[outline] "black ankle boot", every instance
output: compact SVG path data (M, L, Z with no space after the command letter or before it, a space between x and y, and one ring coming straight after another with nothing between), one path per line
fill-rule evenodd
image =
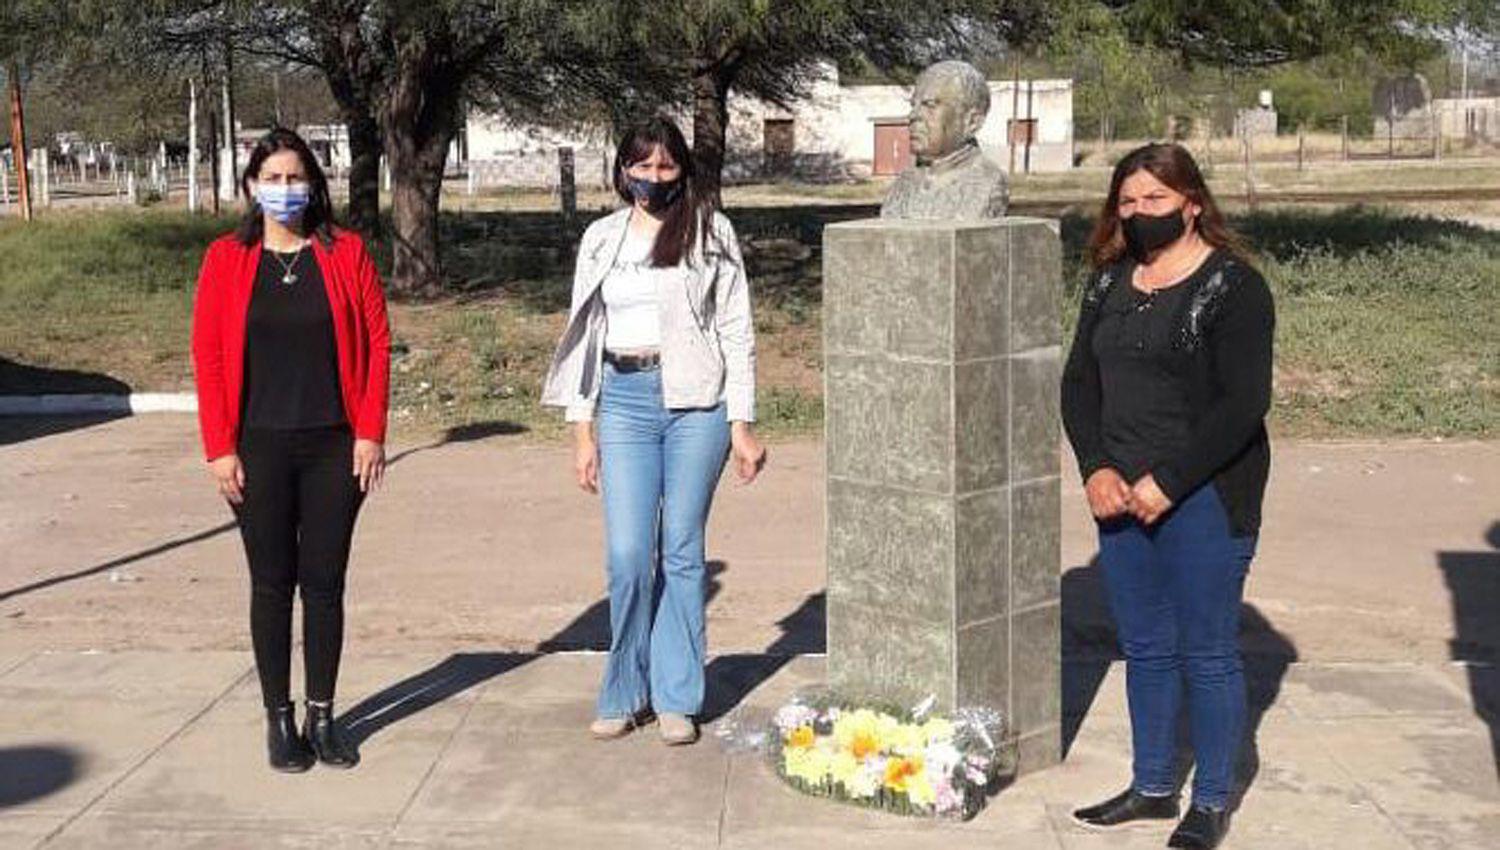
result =
M304 733L318 761L329 766L343 768L352 768L358 763L359 757L356 750L345 742L335 722L332 705L320 705L308 700Z
M307 741L297 730L293 705L289 703L283 706L267 709L267 747L269 764L274 769L281 772L296 773L308 770L315 763L315 757Z
M1217 810L1193 805L1169 838L1167 846L1173 848L1192 848L1192 850L1213 850L1221 841L1227 829L1227 813L1223 810Z
M1175 819L1178 815L1178 803L1175 795L1158 797L1139 794L1132 788L1101 803L1076 810L1073 815L1077 820L1092 826L1105 827L1119 825L1140 820L1162 820Z

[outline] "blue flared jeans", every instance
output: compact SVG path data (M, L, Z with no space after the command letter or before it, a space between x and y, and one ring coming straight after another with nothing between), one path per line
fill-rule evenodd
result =
M606 363L596 417L600 462L600 482L605 516L611 637L610 653L596 709L599 717L624 717L650 706L654 711L693 715L701 710L704 696L705 628L705 528L713 495L729 451L730 429L723 404L709 409L669 410L664 406L660 370L621 372Z
M1194 757L1193 804L1214 808L1227 808L1247 713L1247 696L1237 637L1244 582L1258 537L1234 535L1216 488L1210 483L1193 492L1153 527L1144 527L1129 517L1100 525L1100 560L1126 663L1128 700L1132 727L1134 789L1143 794L1164 795L1176 793L1175 747L1178 716L1185 698Z

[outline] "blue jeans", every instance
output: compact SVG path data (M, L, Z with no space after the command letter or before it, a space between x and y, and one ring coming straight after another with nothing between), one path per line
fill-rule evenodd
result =
M1195 491L1150 529L1129 518L1100 525L1100 560L1125 659L1133 744L1133 787L1142 794L1167 795L1177 791L1174 764L1177 721L1184 694L1184 678L1194 760L1193 803L1212 808L1227 808L1247 712L1247 697L1237 637L1244 581L1258 538L1232 535L1226 512L1212 482Z
M600 481L605 515L611 631L610 654L596 708L599 717L623 717L651 706L655 711L693 715L701 710L704 695L705 625L705 528L712 497L727 457L730 431L723 405L707 409L666 410L663 401L660 370L621 372L606 364L596 421L600 458Z

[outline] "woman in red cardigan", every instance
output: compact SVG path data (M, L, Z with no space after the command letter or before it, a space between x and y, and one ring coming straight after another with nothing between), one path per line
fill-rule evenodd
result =
M251 576L251 634L268 722L268 759L275 770L306 771L315 762L351 768L359 758L335 725L332 704L342 645L345 576L352 531L364 495L379 485L383 475L389 368L387 315L381 282L359 236L335 226L326 178L307 144L291 130L274 129L256 144L240 182L246 198L253 199L237 231L212 243L202 263L194 308L192 340L203 448L219 490L238 520ZM303 730L297 730L289 688L294 587L302 597L307 714Z

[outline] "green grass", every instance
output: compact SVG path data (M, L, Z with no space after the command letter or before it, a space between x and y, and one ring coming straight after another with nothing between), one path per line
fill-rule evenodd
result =
M1280 210L1239 217L1232 222L1250 237L1278 300L1278 364L1274 426L1281 435L1500 437L1500 233L1381 209L1350 207L1330 211ZM33 225L0 220L0 392L182 390L192 387L187 342L193 280L205 245L232 222L167 211L49 214ZM393 304L393 422L404 432L442 432L451 437L520 433L551 440L564 431L559 416L538 406L539 386L566 309L573 227L545 212L466 212L444 217L443 230L454 293L437 302ZM820 430L821 228L859 210L832 205L730 210L742 235L756 293L762 369L760 412L764 430L788 436ZM1066 300L1063 323L1072 327L1087 221L1076 215L1064 218Z

